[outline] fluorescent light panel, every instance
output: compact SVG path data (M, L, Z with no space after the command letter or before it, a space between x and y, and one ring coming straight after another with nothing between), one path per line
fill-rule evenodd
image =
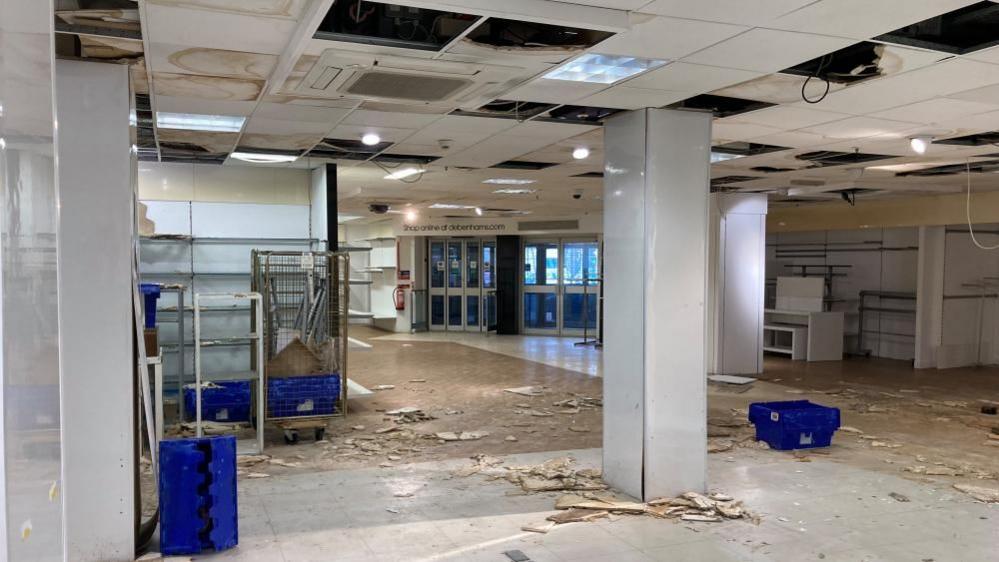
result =
M474 209L477 207L470 205L465 205L446 203L434 203L428 208L435 209Z
M393 180L404 179L404 178L418 174L424 173L424 171L416 168L406 168L401 170L396 171L384 176L384 179Z
M667 61L655 59L648 59L636 57L588 53L578 57L545 75L546 79L604 84L612 84L622 80L659 67L665 65Z
M483 184L506 185L527 185L535 183L538 180L529 179L507 178L493 178L482 181Z
M156 112L157 127L165 129L174 129L213 132L239 132L247 118L240 116L211 115Z
M299 156L279 154L248 153L244 152L233 152L231 155L232 158L246 162L270 164L275 163L289 163L297 160Z

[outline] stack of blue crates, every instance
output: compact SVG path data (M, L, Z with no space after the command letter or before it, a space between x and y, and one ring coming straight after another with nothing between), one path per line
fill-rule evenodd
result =
M805 400L798 401L787 401L754 403L749 406L748 419L756 426L756 437L758 441L765 441L772 449L785 450L825 447L830 445L834 433L840 426L840 409L824 406Z
M202 420L221 422L245 422L250 420L251 398L251 388L250 381L242 380L238 381L224 381L215 383L211 386L202 388L201 396L202 410ZM184 387L184 410L187 420L193 420L196 416L196 390L192 384Z
M267 405L270 418L329 415L336 413L341 391L341 378L338 372L318 375L286 377L269 377L267 383Z
M236 487L236 440L234 436L219 436L215 437L167 440L159 443L160 550L165 555L181 555L196 554L206 551L219 551L231 548L238 544L237 492Z

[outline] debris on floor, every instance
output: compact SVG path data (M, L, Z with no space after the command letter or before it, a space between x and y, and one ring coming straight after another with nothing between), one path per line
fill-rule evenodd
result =
M434 434L437 439L444 442L459 441L469 441L481 439L489 435L489 432L485 431L463 431L461 432L438 432Z
M436 417L423 411L422 409L415 407L410 406L392 410L386 411L385 414L394 418L394 422L398 424L418 423L422 422L431 421L437 419Z
M584 493L584 495L564 495L556 501L555 508L564 512L551 516L547 519L560 524L587 521L612 515L646 515L666 519L676 519L689 522L720 522L725 520L744 519L759 523L759 517L744 508L742 502L724 494L716 493L705 495L694 492L688 492L675 498L661 498L642 503L619 499L604 493Z
M505 392L516 394L524 396L540 396L544 394L544 388L539 386L523 386L525 387L507 388L503 389L504 393Z
M555 402L551 405L558 407L569 409L573 409L577 412L582 409L593 408L602 408L602 399L585 396L577 394L572 398Z
M572 467L574 460L570 457L558 457L537 465L514 466L504 467L508 472L503 476L512 483L518 485L526 492L569 491L605 490L608 486L603 483L601 471L596 469L583 469L577 470Z
M381 384L373 386L371 390L378 391L391 390L395 388L395 385L389 384Z
M953 487L979 501L987 503L999 503L999 489L982 487L964 484L954 484Z
M907 503L911 501L910 498L902 494L894 492L889 493L889 497L899 502L903 503Z

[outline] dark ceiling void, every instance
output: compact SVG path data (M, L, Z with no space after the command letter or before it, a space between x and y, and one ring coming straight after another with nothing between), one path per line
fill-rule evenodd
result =
M712 152L742 156L751 156L787 150L791 150L787 147L759 143L743 142L731 142L711 147Z
M350 160L368 160L374 155L391 147L395 143L384 141L375 145L369 146L356 139L347 139L325 138L308 153L308 156Z
M587 172L571 176L575 178L604 178L604 172Z
M711 179L711 186L719 186L750 181L760 179L756 176L728 175L730 176L723 176Z
M905 45L961 55L973 52L999 44L999 3L988 1L982 1L893 31L874 38L874 40Z
M934 144L956 145L965 146L977 146L992 145L999 146L999 131L990 131L946 139L933 140Z
M437 156L425 155L403 154L382 153L374 157L372 160L379 163L390 164L403 164L407 163L422 164L429 164L439 159Z
M314 36L319 39L421 50L438 51L480 19L480 16L359 0L336 1L325 17Z
M827 54L783 70L781 73L807 77L812 77L838 84L852 84L883 75L879 64L885 46L869 42L861 42Z
M617 109L569 105L565 105L549 110L547 114L538 118L540 121L561 122L596 125L597 124L602 124L605 119L622 111Z
M973 173L994 173L999 172L999 160L988 160L986 161L971 162L970 165L966 164L957 164L945 165L922 169L896 173L896 177L922 177L952 175L962 174L969 171Z
M710 111L717 117L722 118L771 107L776 104L759 101L707 94L703 94L666 106L672 109L693 109Z
M160 152L160 161L165 162L202 164L214 164L221 165L229 157L228 153L215 153L207 152L203 147L189 143L177 142L161 142L159 146Z
M556 104L551 104L499 99L484 105L474 110L455 110L451 114L456 115L523 120L532 118L556 107Z
M836 166L840 165L857 164L878 160L893 158L895 156L852 152L824 151L814 151L796 155L795 159L811 162L811 168Z
M792 168L778 167L768 166L757 166L749 169L752 171L764 173L779 173L793 171L796 169Z
M613 35L609 32L592 30L533 22L528 22L496 18L489 18L469 33L467 39L477 43L496 47L535 48L533 49L553 47L583 49L591 47Z
M557 165L557 163L537 162L514 160L509 160L491 166L491 168L522 170L542 170Z

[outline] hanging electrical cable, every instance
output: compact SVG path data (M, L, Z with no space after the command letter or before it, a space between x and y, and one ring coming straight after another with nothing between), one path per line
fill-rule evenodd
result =
M830 90L831 84L827 76L822 76L822 72L832 60L832 54L823 56L813 74L808 76L802 85L801 92L801 97L806 103L813 104L819 103L825 99ZM813 100L808 98L806 94L806 89L809 83L814 78L822 78L825 83L825 89L822 95L817 99Z
M988 251L999 250L999 244L992 246L986 246L980 243L977 239L974 232L971 215L971 176L970 157L966 162L967 189L966 208L966 215L969 232L972 242L980 249Z

